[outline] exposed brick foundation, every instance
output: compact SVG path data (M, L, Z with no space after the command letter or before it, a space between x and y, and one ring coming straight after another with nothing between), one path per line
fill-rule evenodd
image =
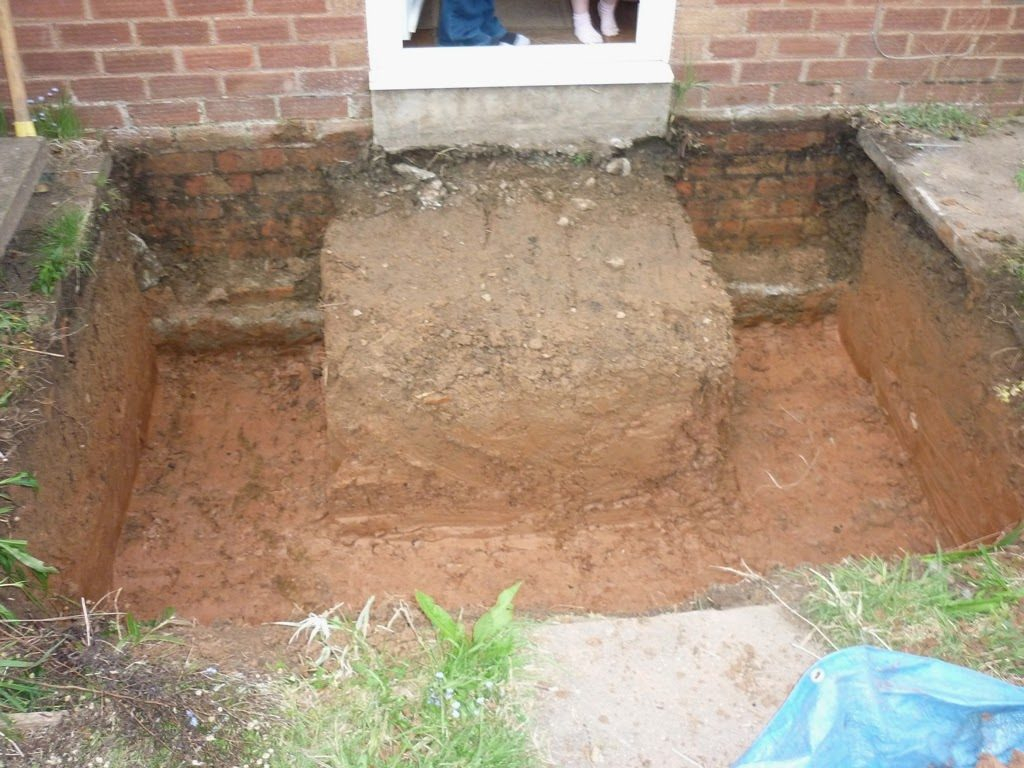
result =
M835 121L820 120L812 122L770 123L715 121L680 124L687 143L681 177L676 186L699 238L704 246L717 251L748 251L766 248L784 248L817 241L832 233L830 229L854 194L855 182L846 155L852 129Z
M320 292L319 243L337 205L331 182L353 164L361 169L369 137L364 131L317 137L290 128L249 142L175 138L148 143L121 158L125 181L130 188L131 227L148 244L151 289L145 292L157 343L190 350L216 349L232 345L304 343L322 336L322 320L317 306Z
M218 258L252 261L315 249L334 211L334 200L330 193L329 174L341 164L360 160L370 139L364 130L320 138L284 131L249 146L211 146L210 142L174 140L147 143L145 149L131 152L124 160L132 186L131 217L146 240L172 251L184 262Z

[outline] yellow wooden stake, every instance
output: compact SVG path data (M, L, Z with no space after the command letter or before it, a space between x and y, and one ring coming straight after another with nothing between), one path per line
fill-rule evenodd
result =
M7 74L13 107L15 135L19 137L36 137L36 131L28 110L22 65L16 41L12 16L8 0L0 0L0 45Z

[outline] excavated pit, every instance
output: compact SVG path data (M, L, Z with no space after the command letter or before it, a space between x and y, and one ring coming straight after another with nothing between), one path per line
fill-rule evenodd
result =
M160 280L144 294L150 326L133 329L157 349L155 381L130 500L91 542L111 578L67 564L66 583L95 595L116 587L121 606L147 616L172 606L183 616L256 622L423 589L449 605L485 604L502 587L523 578L522 606L538 610L634 612L671 608L725 577L715 566L756 568L835 560L849 554L921 550L990 532L948 510L936 517L910 456L843 347L857 310L864 203L858 195L848 136L826 127L781 134L751 129L742 150L704 145L681 167L666 148L646 147L631 153L634 174L621 178L552 158L492 157L442 165L443 188L382 169L302 177L300 202L281 199L287 176L262 183L275 202L199 195L191 210L209 213L212 203L274 218L287 207L294 236L269 247L251 222L210 221L194 233L214 241L235 226L249 227L263 249L253 258L212 245L210 257L175 245L189 228L157 216L189 188L226 191L204 178L222 165L218 156L170 179L148 179L152 195L134 213L150 249L141 259ZM255 190L269 171L252 170ZM711 198L706 216L694 201Z

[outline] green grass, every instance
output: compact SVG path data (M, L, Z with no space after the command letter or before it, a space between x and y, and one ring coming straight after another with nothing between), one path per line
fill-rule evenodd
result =
M1003 258L997 270L1003 272L1009 279L1009 289L1007 299L1008 303L1015 303L1024 308L1024 243L1014 243L1005 247L1002 254Z
M5 302L0 305L0 333L10 336L28 332L30 329L30 324L24 313L23 308L18 302Z
M848 559L828 569L811 571L813 588L802 604L802 611L837 647L870 644L939 658L1017 682L1024 679L1024 552L1010 545L1020 533L1020 528L995 546L924 556L909 556L893 561L875 557Z
M38 135L48 139L65 140L80 138L83 134L82 125L73 104L68 96L54 87L44 96L33 99L30 105L32 119Z
M5 137L9 135L10 131L10 127L6 113L1 107L0 109L0 137Z
M1020 192L1024 192L1024 166L1018 170L1014 176L1014 182L1017 188Z
M46 694L38 684L36 676L46 657L26 653L20 637L3 632L5 622L17 621L16 613L4 602L0 602L0 714L30 711ZM0 537L0 596L7 597L13 589L31 597L29 581L33 579L44 589L50 574L56 570L29 553L27 540ZM0 522L6 522L15 508L7 489L13 486L37 490L38 484L34 476L27 472L19 472L0 479Z
M710 83L700 80L697 75L695 67L691 64L687 64L685 70L683 78L673 82L672 87L672 103L670 111L672 115L677 114L688 93L694 89L710 90Z
M940 136L955 137L977 134L983 126L983 121L977 116L957 106L938 103L925 103L895 109L882 117L883 124L892 125L897 124Z
M263 743L275 743L267 764L279 767L395 768L409 766L424 768L527 768L538 764L518 701L514 680L517 655L522 646L520 632L511 615L511 601L517 587L503 593L497 605L469 632L423 594L416 597L437 630L435 642L420 637L414 649L390 649L371 642L367 635L368 610L354 622L347 622L329 613L295 624L298 635L305 634L316 653L312 675L284 686L283 696L289 703L283 718L288 727Z
M73 272L83 272L88 269L85 232L86 216L82 209L75 207L60 212L51 219L40 234L34 248L36 259L36 276L32 284L32 290L47 295L52 295L59 281Z

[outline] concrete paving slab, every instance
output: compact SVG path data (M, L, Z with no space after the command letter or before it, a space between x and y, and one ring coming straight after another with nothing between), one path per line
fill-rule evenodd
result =
M532 718L538 743L552 764L566 768L590 768L594 766L678 768L716 768L730 765L747 749L776 711L802 673L824 652L812 641L807 628L779 606L753 606L721 611L703 611L634 618L571 620L539 627L534 637L540 657L540 691Z
M956 141L934 138L916 140L881 129L862 129L858 137L861 146L890 182L928 223L939 238L968 271L984 279L999 260L1007 244L1024 243L1024 203L1014 180L1014 175L1024 154L1024 119L1014 118L993 127L981 135Z
M41 174L46 165L48 158L45 139L40 138L0 138L0 255L5 251L19 224Z

